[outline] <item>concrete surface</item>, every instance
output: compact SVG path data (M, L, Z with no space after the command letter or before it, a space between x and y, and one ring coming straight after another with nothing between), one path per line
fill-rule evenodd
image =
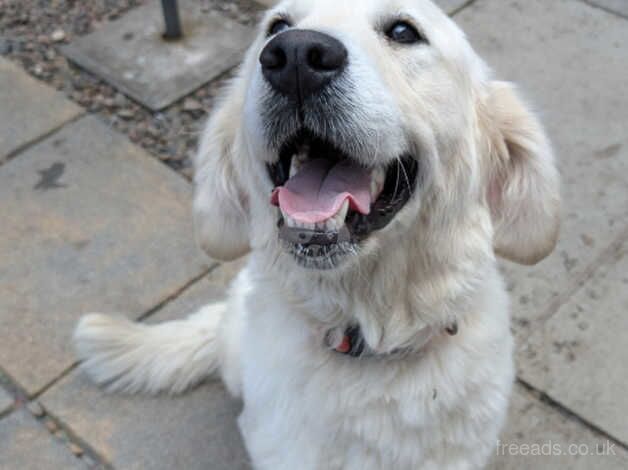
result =
M43 397L43 404L46 409L65 423L84 440L105 460L117 468L126 470L167 469L204 470L208 468L216 470L243 470L248 468L248 458L243 448L235 419L241 404L231 400L219 382L209 383L180 398L159 397L153 398L105 394L79 373L72 373Z
M64 98L62 94L38 82L16 65L0 57L0 163L15 152L34 140L58 128L71 119L75 118L83 112L81 108Z
M42 402L47 411L67 424L93 447L104 459L120 469L183 469L244 470L249 468L248 459L237 429L236 418L241 405L229 397L220 382L212 381L185 396L172 398L164 397L153 398L133 397L105 394L86 379L80 371L76 371L42 396ZM156 314L152 321L164 321L183 317L203 306L223 299L226 285L234 271L218 268Z
M201 2L190 0L179 0L179 9L185 37L177 41L165 41L162 37L164 26L161 5L157 0L151 0L148 4L132 11L119 20L111 23L97 31L62 48L62 52L70 59L103 79L154 111L165 107L238 64L252 37L253 31L225 17L209 12L202 12Z
M12 396L1 386L0 387L0 415L1 415L10 409L14 402L14 400Z
M469 0L434 0L434 4L435 3L446 12L449 14L453 14L466 4L469 3Z
M551 257L534 268L504 264L511 292L517 337L522 340L527 338L586 277L590 269L613 241L623 236L628 220L628 143L628 88L626 84L626 63L627 51L622 45L628 44L628 23L623 19L577 1L567 0L546 1L542 0L481 0L472 4L455 17L465 30L475 48L496 71L498 77L517 82L543 119L555 148L563 181L563 218L559 245ZM494 21L505 17L509 21Z
M628 1L624 0L586 0L588 4L599 7L608 11L628 18Z
M524 346L526 356L521 373L524 380L542 390L568 408L576 411L583 418L609 433L622 442L628 443L628 420L622 410L628 410L628 348L617 345L628 345L628 241L611 255L611 264L603 265L595 274L542 328L535 332Z
M0 470L70 470L87 468L83 462L75 457L65 446L54 437L24 409L20 409L9 416L0 420Z
M513 396L507 429L502 435L498 443L492 463L487 470L555 470L559 469L572 470L623 470L628 468L628 451L609 442L607 438L585 428L567 416L539 400L523 388L518 386Z
M0 343L0 365L31 394L36 394L75 361L70 342L72 330L79 316L90 311L119 312L138 317L173 294L207 270L207 261L195 245L190 210L191 188L187 182L93 117L85 117L61 130L0 167L0 218L4 225L0 248L0 331L12 331Z

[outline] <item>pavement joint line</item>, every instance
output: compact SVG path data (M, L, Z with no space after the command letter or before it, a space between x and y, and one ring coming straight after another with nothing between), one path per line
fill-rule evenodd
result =
M86 455L95 462L97 466L91 468L106 470L114 470L114 467L103 457L86 441L76 434L71 427L55 416L42 406L43 415L38 417L34 415L27 408L27 410L36 420L52 437L57 439L61 445L62 443L66 450L79 460L83 460L83 457ZM81 456L74 454L67 444L74 444L81 448L82 454ZM54 430L49 427L48 423L53 423ZM67 443L63 441L62 437L67 438ZM57 434L60 430L62 434L61 437Z
M592 3L588 0L581 0L584 4L588 6L597 10L600 10L605 12L616 17L626 20L628 20L628 16L598 4Z
M59 382L69 375L73 371L80 365L80 361L76 361L69 366L64 370L56 377L52 380L46 384L38 391L31 396L30 397L31 400L35 400L41 397Z
M5 418L12 414L15 410L19 408L19 405L18 407L15 403L7 409L2 412L0 412L0 421Z
M85 109L81 107L81 111L75 116L65 121L57 126L37 137L21 145L16 149L9 153L4 159L0 160L0 167L17 157L22 153L37 145L60 131L66 126L71 124L83 118L87 114Z
M467 0L465 3L458 7L452 12L451 12L449 16L452 17L453 17L477 1L475 0Z
M14 404L12 409L20 407L23 403L29 402L29 398L28 394L24 388L0 365L0 379L1 377L0 383L14 399Z
M550 300L549 307L537 319L541 327L544 327L545 323L553 317L563 305L585 286L588 281L598 272L601 267L612 263L615 259L614 255L619 251L626 240L628 240L628 225L626 225L609 245L595 258L589 263L581 273L575 275L572 279L571 283L559 294L554 299Z
M193 278L172 294L169 295L153 307L133 321L142 322L158 312L166 306L181 296L189 289L208 275L222 264L216 262L197 276ZM80 361L76 361L65 369L60 374L31 396L27 394L18 386L25 399L35 400L43 395L71 373L80 365Z
M177 299L208 275L221 266L219 262L215 262L211 265L199 275L193 278L172 294L168 296L155 306L137 318L136 322L143 322L160 311L168 305Z
M608 440L623 450L628 451L628 444L610 434L600 427L579 415L575 412L562 404L543 391L538 389L518 376L516 382L539 401L555 410L568 419L581 425L601 437Z

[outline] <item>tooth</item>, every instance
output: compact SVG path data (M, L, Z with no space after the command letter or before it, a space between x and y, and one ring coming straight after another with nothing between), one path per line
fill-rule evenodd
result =
M292 158L289 176L291 178L295 176L299 171L301 167L301 163L299 159L299 156L295 154Z
M286 226L288 226L289 228L293 228L297 226L297 225L296 221L282 210L282 213Z
M340 210L336 216L335 217L337 224L340 228L343 225L346 219L349 209L349 199L345 200Z
M300 170L302 166L308 159L309 150L309 146L303 146L297 154L293 155L291 161L290 174L290 178L296 175Z
M383 189L385 182L385 172L383 168L379 167L374 169L371 175L371 196L373 200L377 199Z

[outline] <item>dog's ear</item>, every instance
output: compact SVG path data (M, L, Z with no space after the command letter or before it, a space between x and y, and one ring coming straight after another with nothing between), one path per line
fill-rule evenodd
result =
M521 264L534 265L550 254L556 245L560 222L560 183L551 146L540 123L520 98L512 85L504 82L492 82L483 107L484 117L480 119L487 138L486 162L487 200L491 211L494 228L494 249L498 255Z
M222 261L230 261L246 254L249 250L249 226L248 199L235 164L239 146L236 141L242 110L244 95L242 88L241 78L236 78L225 91L223 98L208 123L203 135L195 163L195 185L194 214L197 238L201 246L210 257Z

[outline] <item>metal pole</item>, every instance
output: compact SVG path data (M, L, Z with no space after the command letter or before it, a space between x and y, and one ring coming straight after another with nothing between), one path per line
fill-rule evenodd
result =
M162 0L162 5L164 16L166 29L163 38L171 40L179 39L183 36L177 4L177 0Z

